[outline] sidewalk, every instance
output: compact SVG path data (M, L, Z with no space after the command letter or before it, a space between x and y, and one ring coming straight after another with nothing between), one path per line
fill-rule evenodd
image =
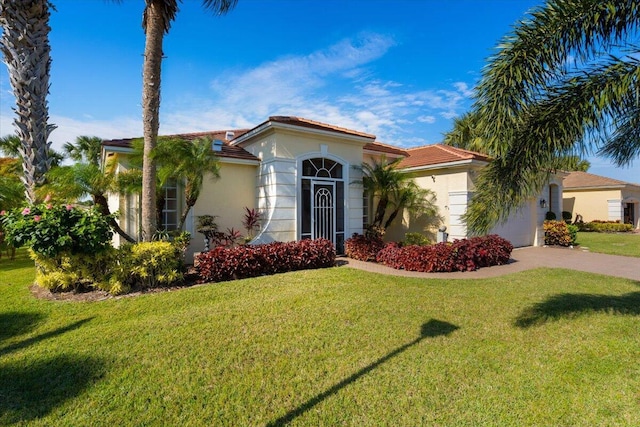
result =
M345 257L340 259L348 267L383 274L407 277L460 279L471 279L490 278L541 267L563 268L624 278L640 281L640 258L609 255L588 252L578 248L540 247L526 247L514 249L509 263L501 266L486 267L472 272L434 273L423 273L392 269L383 265L354 260Z

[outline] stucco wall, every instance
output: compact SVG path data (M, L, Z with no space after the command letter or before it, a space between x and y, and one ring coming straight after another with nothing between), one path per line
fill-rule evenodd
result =
M266 227L258 237L257 242L262 243L276 240L281 241L291 241L299 238L299 197L300 166L303 159L318 157L328 158L342 163L345 194L345 239L355 232L362 232L362 187L351 182L360 178L358 172L353 169L353 165L360 165L362 161L362 149L364 141L338 135L313 133L305 130L285 129L278 128L268 130L242 145L245 149L262 160L257 179L257 199L258 207L265 212Z
M229 228L233 228L245 235L246 231L242 225L246 206L250 209L256 207L256 180L257 166L220 162L220 178L213 181L209 175L205 177L200 197L190 213L190 220L184 228L192 234L192 242L188 250L189 255L204 249L203 235L196 231L197 217L203 215L217 215L216 221L221 231L225 231Z
M403 240L406 232L418 232L426 235L434 242L436 237L435 233L440 225L447 225L447 231L451 233L451 202L457 203L457 193L462 192L467 193L470 187L468 174L467 170L441 169L434 169L413 174L415 182L421 187L432 191L437 195L436 204L442 222L438 218L428 217L412 218L406 213L387 230L386 240L393 241ZM452 238L464 238L464 230L460 230L457 218L454 218L454 232ZM458 211L453 206L454 214ZM456 193L452 197L451 193Z
M563 189L563 210L572 213L572 220L575 220L577 214L582 215L583 221L588 222L595 220L609 220L608 204L607 200L623 199L619 189L609 190L592 190L580 191Z

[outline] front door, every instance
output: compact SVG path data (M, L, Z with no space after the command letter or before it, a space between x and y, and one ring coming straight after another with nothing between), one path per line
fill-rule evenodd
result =
M334 183L329 183L312 181L312 204L311 209L312 239L323 238L327 239L335 243L335 191L335 187Z
M631 224L635 226L635 220L634 203L625 203L624 214L624 223L629 224Z
M335 245L337 253L343 253L344 249L345 220L344 195L344 180L342 174L342 165L332 160L324 158L316 158L303 161L301 179L301 202L299 206L300 220L300 239L311 239L324 238L329 240Z

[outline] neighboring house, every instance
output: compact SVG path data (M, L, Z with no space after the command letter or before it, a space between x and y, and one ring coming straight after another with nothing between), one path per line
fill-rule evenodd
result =
M407 150L377 142L374 135L297 117L274 116L252 129L209 132L179 135L184 138L209 137L220 160L220 178L216 181L205 178L203 190L186 223L186 230L192 233L193 240L189 250L190 254L204 248L202 236L195 232L194 224L200 215L216 215L221 231L232 227L241 231L245 207L256 208L263 212L262 228L253 242L260 243L324 237L333 241L339 253L343 251L344 241L354 233L361 233L368 222L373 203L363 192L361 171L358 167L364 162L384 157L388 159L403 158L401 167L414 174L418 184L436 192L440 214L452 238L466 238L466 230L460 220L473 193L473 181L478 171L491 160L480 154L441 145L429 146ZM539 245L543 240L541 227L547 207L535 198L494 231L518 246ZM111 211L120 211L120 226L132 235L137 235L140 225L139 195L121 196L112 193L109 198ZM181 207L180 192L175 184L165 187L165 204L161 227L169 229L175 228ZM103 160L115 159L119 171L128 168L127 154L131 152L131 139L103 141ZM401 240L407 231L425 232L425 225L434 230L441 224L423 218L413 219L405 216L400 223L389 230L389 239ZM551 184L556 200L560 200L561 182ZM116 235L115 244L121 243Z
M640 184L634 184L585 172L571 172L565 178L563 184L563 210L571 212L574 219L578 214L582 216L584 222L589 222L595 220L619 221L625 223L632 224L636 229L640 227Z
M437 196L437 205L450 239L459 239L467 237L467 230L461 219L475 190L475 179L481 169L491 161L489 157L479 153L440 144L436 144L407 150L407 157L402 160L399 166L414 176L419 186L432 190ZM540 197L533 199L512 214L506 222L495 227L491 232L507 238L515 247L543 245L544 233L542 227L547 211L553 211L558 217L561 213L560 201L562 192L561 178L555 176L552 181L546 186ZM410 219L405 216L402 224L398 224L389 231L393 239L401 239L406 231L419 231L423 224L418 218L417 224L412 224Z

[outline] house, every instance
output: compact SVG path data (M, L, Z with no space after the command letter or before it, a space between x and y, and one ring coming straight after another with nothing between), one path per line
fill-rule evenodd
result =
M241 231L245 207L260 209L263 213L262 227L253 242L262 243L324 237L333 241L339 253L343 251L344 241L354 233L362 233L373 204L363 192L361 171L356 167L369 160L402 158L401 167L414 174L419 185L436 191L442 221L453 239L466 237L466 230L460 219L474 191L474 176L491 160L480 154L441 145L429 146L406 150L378 142L374 135L293 116L274 116L252 129L230 130L179 135L185 138L206 137L212 139L212 148L220 158L220 178L215 181L205 179L203 190L186 223L186 230L192 233L191 253L203 250L204 243L194 229L195 220L202 215L216 215L220 229L234 228ZM515 246L540 245L544 239L540 228L548 207L535 199L523 206L494 231L513 242ZM110 208L121 213L120 226L130 234L137 235L140 225L138 195L120 196L112 193L109 198ZM115 159L118 171L129 169L128 156L131 151L131 139L103 141L103 160ZM181 203L177 182L164 188L165 203L161 225L168 229L176 226ZM425 225L440 226L405 216L399 224L390 230L388 238L401 240L408 231L425 232ZM550 185L556 200L560 200L561 181ZM560 215L560 206L552 206ZM119 236L114 236L115 244L119 244Z
M582 216L584 222L589 222L595 220L619 221L625 223L632 224L636 229L640 228L640 184L634 184L602 176L591 174L586 172L576 171L568 174L565 178L563 184L563 210L571 213L574 219L578 214Z
M437 196L437 205L450 239L461 239L467 237L467 230L461 219L475 190L475 179L481 169L492 160L488 157L479 153L439 144L407 149L407 155L398 165L412 175L419 186L433 191ZM562 191L561 177L555 176L544 189L540 197L533 199L510 215L505 223L497 225L490 233L500 235L510 240L515 247L538 246L544 244L544 232L542 227L547 211L553 211L558 217L561 213L560 203ZM393 240L401 239L407 231L421 231L424 225L419 223L414 225L410 223L410 219L405 216L402 223L398 223L388 232Z

